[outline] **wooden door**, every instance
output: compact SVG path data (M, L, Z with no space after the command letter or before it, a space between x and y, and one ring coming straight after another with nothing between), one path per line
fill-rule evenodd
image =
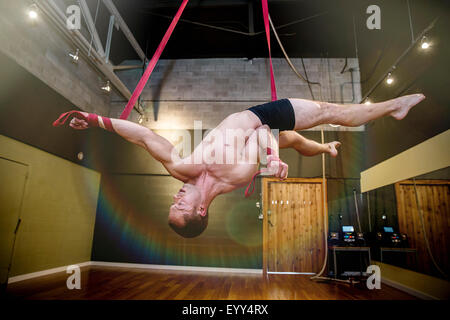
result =
M0 158L0 284L6 284L8 269L12 257L15 238L15 232L20 214L25 185L26 178L28 167L22 164L2 158Z
M282 182L277 179L265 178L263 182L263 206L264 217L263 268L264 272L285 272L308 273L317 273L323 264L325 246L324 239L324 199L322 179L309 179L291 178Z
M426 234L430 247L432 253L436 262L443 271L449 273L450 267L450 182L438 180L416 180L416 185L417 195L420 207L423 214L423 220ZM422 221L417 205L416 195L413 181L408 180L400 182L395 185L397 204L399 231L408 235L409 243L410 247L417 249L418 256L417 271L428 274L436 274L432 261L428 253L426 246L425 238L423 234ZM410 257L411 266L415 266L414 257Z

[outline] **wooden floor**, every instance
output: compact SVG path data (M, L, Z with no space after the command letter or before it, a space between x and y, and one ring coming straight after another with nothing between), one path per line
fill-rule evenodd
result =
M8 298L31 299L93 299L97 300L136 299L146 299L155 300L159 299L192 300L224 300L228 299L239 300L339 300L381 300L409 300L415 298L405 293L384 284L380 290L372 290L347 284L316 282L309 279L310 276L300 275L269 275L266 279L260 274L243 274L227 273L161 270L117 268L111 267L89 266L81 269L81 290L67 290L66 281L69 275L64 272L9 284L7 294Z

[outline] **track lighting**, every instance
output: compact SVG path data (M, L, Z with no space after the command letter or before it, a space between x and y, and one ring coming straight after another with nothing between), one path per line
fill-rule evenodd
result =
M38 9L36 5L37 4L33 4L29 6L27 14L28 14L28 17L32 20L36 20L38 17Z
M110 82L108 80L105 85L102 87L100 88L107 93L109 93L111 90Z
M79 57L79 49L77 49L75 54L71 53L69 53L69 55L72 59L72 62L76 64L78 63Z
M367 98L364 104L366 105L370 105L371 103L372 102L368 99Z
M140 115L138 119L138 123L141 124L142 124L142 123L144 119L143 115Z
M389 86L390 85L394 82L394 78L393 78L391 73L389 71L387 78L386 77L386 82Z
M430 46L429 40L428 42L426 35L425 37L424 35L421 41L421 48L424 50L428 49Z

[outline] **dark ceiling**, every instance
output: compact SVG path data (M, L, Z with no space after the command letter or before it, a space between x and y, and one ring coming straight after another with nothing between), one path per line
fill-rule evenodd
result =
M370 51L375 51L387 45L408 43L410 36L408 12L406 0L385 0L381 1L353 0L271 0L269 4L269 11L275 26L291 25L279 28L278 32L289 55L293 57L352 57L356 56L355 43L355 32L360 54L366 48ZM260 0L190 0L161 58L170 58L259 57L268 56ZM113 0L116 6L143 49L150 58L154 52L182 1L178 0ZM413 27L417 33L436 16L447 11L446 1L410 0ZM118 65L124 60L137 59L137 56L121 32L114 32L112 44L112 61ZM373 3L381 7L382 30L370 30L366 29L367 7ZM98 30L103 41L105 41L109 22L109 13L100 1L97 23ZM198 25L190 22L199 23L234 30L242 33L229 32ZM273 38L273 56L282 56L281 51ZM93 15L96 10L97 0L88 0ZM253 30L258 35L246 35ZM249 21L253 15L253 24Z
M269 0L269 12L283 44L290 57L359 57L363 94L372 89L374 85L411 43L411 33L416 38L435 18L439 18L435 28L428 33L434 40L435 47L434 52L428 54L428 59L418 62L422 71L442 62L448 67L448 35L449 11L448 0L409 0L405 0ZM248 58L268 56L260 0L190 0L162 55L162 59L243 57ZM178 0L113 0L116 6L148 57L151 58L182 1ZM139 58L122 33L114 31L110 58L114 64L119 64L126 60L134 60ZM100 0L88 0L93 16L99 3L99 9L96 25L103 43L105 42L109 23L109 13ZM369 30L366 26L366 21L369 16L366 12L368 5L378 5L381 10L381 30ZM403 63L403 67L398 69L397 73L406 72L405 76L411 84L420 75L413 72L417 66L408 66ZM282 52L272 33L272 56L283 57ZM234 30L240 33L224 31L191 23L194 22ZM384 98L394 96L407 91L407 87L398 87L395 94L391 91ZM253 30L258 35L246 35L241 33L249 33ZM413 50L410 55L418 54L417 50Z

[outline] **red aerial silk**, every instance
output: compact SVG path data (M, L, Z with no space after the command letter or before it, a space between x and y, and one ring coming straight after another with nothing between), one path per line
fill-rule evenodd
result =
M177 24L189 0L184 0L177 12L157 49L149 63L145 71L126 106L121 115L119 119L127 119L137 101L154 69L166 45L169 40L171 35Z

